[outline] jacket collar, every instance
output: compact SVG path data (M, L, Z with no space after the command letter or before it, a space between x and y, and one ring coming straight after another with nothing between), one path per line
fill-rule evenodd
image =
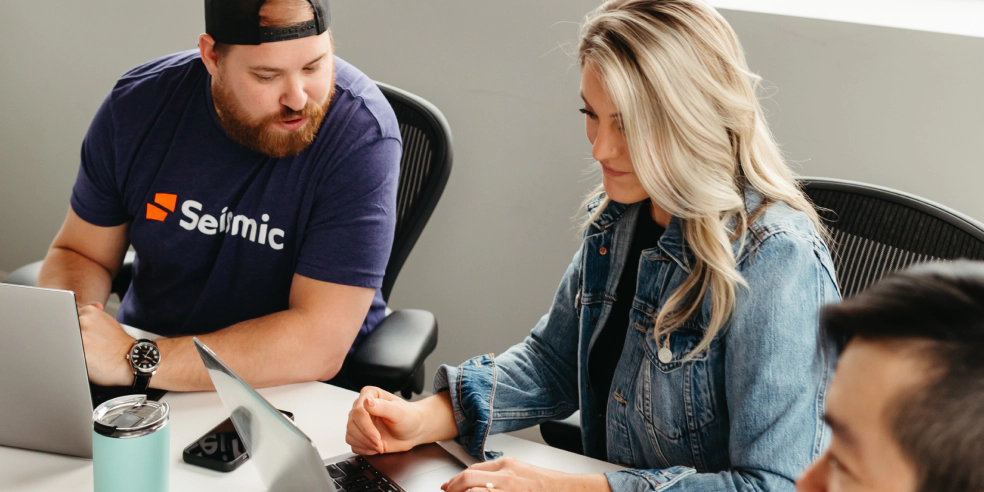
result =
M685 220L673 215L670 221L658 243L659 248L667 258L672 260L689 273L694 262L694 255L684 239ZM591 225L593 230L588 233L596 233L604 231L613 225L617 227L632 227L639 213L649 213L641 209L641 202L632 204L626 204L610 201ZM745 188L745 197L747 210L752 211L761 203L762 197L750 186ZM742 247L742 242L740 238L732 242L736 259L740 252L743 258L748 252L749 246ZM604 196L593 199L587 206L589 213L593 213L601 204ZM734 230L735 224L734 218L728 226L729 230ZM622 217L632 220L621 221Z
M594 234L606 232L610 227L634 227L635 220L640 213L648 213L648 210L642 210L642 202L627 204L612 201L608 201L605 207L593 222L588 234ZM666 257L676 262L682 268L688 272L693 261L692 254L684 241L683 232L684 223L683 219L673 216L658 243L658 247ZM588 214L593 214L601 204L604 196L593 199L587 206Z
M638 207L638 204L625 204L609 200L605 207L592 223L591 227L598 230L591 232L601 232L617 222L625 213L629 208L634 206ZM604 194L593 199L588 203L587 208L588 215L593 215L598 209L606 198Z

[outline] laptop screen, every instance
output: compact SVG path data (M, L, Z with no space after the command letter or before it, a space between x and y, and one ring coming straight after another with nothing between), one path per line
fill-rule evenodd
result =
M317 490L336 491L334 485L315 446L310 439L218 358L210 349L195 338L194 342L205 365L216 390L245 445L250 458L269 490L293 490L304 491Z

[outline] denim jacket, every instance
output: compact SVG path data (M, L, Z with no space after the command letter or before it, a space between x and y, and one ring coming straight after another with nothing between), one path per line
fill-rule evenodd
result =
M586 231L581 248L566 271L550 309L525 340L498 356L482 355L455 367L441 366L435 378L435 393L449 389L460 441L472 455L486 460L500 455L484 448L487 435L533 426L547 420L565 418L580 408L585 455L627 466L628 470L606 473L612 491L793 491L795 478L827 447L830 432L822 422L825 393L835 362L835 347L818 329L819 310L825 304L840 300L832 263L826 246L805 215L780 202L771 204L753 224L743 240L733 242L738 268L749 287L738 286L735 310L707 350L686 361L686 356L702 339L710 311L710 297L705 298L703 308L670 335L671 361L661 362L653 333L653 316L687 276L694 259L683 239L684 222L674 216L656 247L642 251L628 332L607 400L599 401L588 386L588 354L609 314L639 213L649 213L639 204L627 205L611 202ZM751 190L745 196L750 211L761 201Z

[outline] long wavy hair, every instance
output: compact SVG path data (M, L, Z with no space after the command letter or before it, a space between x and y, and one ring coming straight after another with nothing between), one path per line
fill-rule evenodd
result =
M598 70L607 93L621 115L621 122L634 171L653 202L674 216L683 219L685 240L695 259L687 279L673 292L654 320L657 342L699 311L709 292L711 310L704 337L688 358L706 349L734 311L738 287L747 285L737 268L732 241L745 239L751 223L771 203L782 201L807 215L820 235L825 230L815 209L797 185L766 122L756 94L762 78L749 71L738 37L723 17L702 0L608 0L587 16L582 26L577 60L582 69L589 64ZM744 187L753 187L762 198L762 205L751 211L746 207ZM601 197L604 201L589 224L609 201L601 187L587 198Z

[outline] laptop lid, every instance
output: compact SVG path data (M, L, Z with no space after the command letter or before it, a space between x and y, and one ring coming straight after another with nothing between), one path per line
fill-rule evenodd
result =
M208 371L210 377L244 444L251 459L263 482L270 491L336 491L334 485L315 446L310 439L218 358L207 346L194 337L195 345Z
M16 285L0 284L0 424L0 445L88 458L92 458L92 405L74 292Z

